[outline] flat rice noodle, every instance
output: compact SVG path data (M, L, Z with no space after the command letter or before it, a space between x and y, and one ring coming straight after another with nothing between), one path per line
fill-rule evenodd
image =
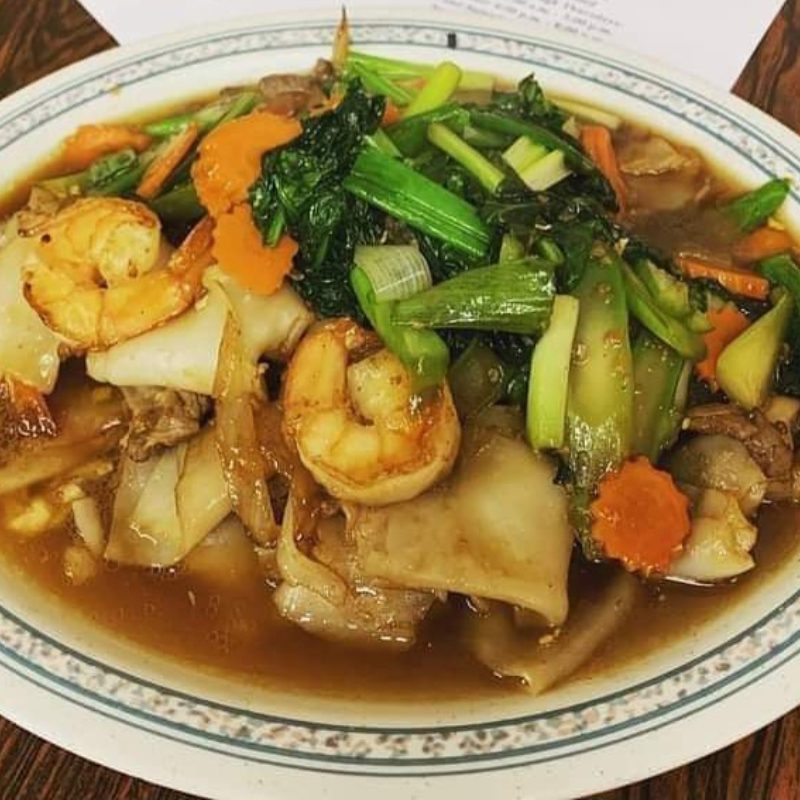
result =
M258 578L261 573L259 562L253 543L248 536L240 520L234 515L229 515L185 557L184 568L189 575L196 576L210 585L232 591L243 585L250 585L248 578Z
M511 608L499 603L492 603L489 613L482 615L471 613L467 619L465 634L467 646L477 660L499 675L521 679L527 691L533 694L539 694L570 675L589 659L614 632L632 610L642 590L640 584L630 574L619 571L606 585L598 598L578 605L563 628L554 636L541 637L541 632L520 629L515 624Z
M403 589L365 578L360 572L355 545L346 538L344 518L340 516L322 519L316 529L317 542L310 557L302 552L296 543L297 517L294 498L289 498L278 546L278 565L283 581L274 594L273 599L281 615L316 636L353 645L398 650L407 649L415 642L417 624L424 618L435 598L434 593Z
M217 447L232 507L255 540L263 546L271 545L278 539L279 527L274 518L267 480L274 471L274 465L268 463L261 449L256 421L258 406L266 402L257 369L244 354L241 332L233 314L228 314L220 350L218 370L214 387Z
M11 218L0 237L0 352L0 376L9 375L45 394L49 394L55 386L59 371L60 363L59 349L61 341L42 321L25 299L22 288L22 271L25 265L37 258L35 237L23 238L18 235L16 218Z
M158 386L208 395L212 393L217 366L218 353L228 310L228 301L223 291L215 285L211 285L207 294L191 309L168 323L116 345L105 351L90 352L86 359L88 374L95 380L121 386Z
M566 495L562 488L554 484L555 464L547 457L534 453L524 441L505 437L494 430L474 454L464 456L451 485L430 491L415 500L381 508L348 507L349 531L357 543L359 560L365 574L410 588L452 592L507 602L537 613L549 625L561 625L568 613L567 578L572 542Z
M213 393L219 353L229 309L233 312L240 327L243 353L253 366L263 356L281 359L293 350L302 334L313 319L311 313L291 287L285 286L270 296L257 295L246 291L233 279L213 265L205 272L204 283L208 291L192 309L159 327L121 343L105 351L88 353L86 370L97 380L121 386L159 386L209 395Z
M106 559L128 565L152 567L170 566L180 561L230 513L231 507L213 439L213 432L207 429L189 443L182 444L144 462L135 462L127 458L122 461L120 480L115 499L110 536L104 555Z

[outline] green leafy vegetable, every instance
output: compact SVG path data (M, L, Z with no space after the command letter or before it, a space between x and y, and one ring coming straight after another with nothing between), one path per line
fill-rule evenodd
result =
M431 123L428 128L427 134L428 140L460 164L478 180L481 185L492 195L496 192L505 179L504 173L487 159L479 151L472 147L442 123Z
M396 304L393 319L399 324L421 327L440 328L462 328L478 330L494 330L522 334L536 334L543 331L550 317L554 294L551 266L546 261L529 259L469 270L412 297Z
M355 294L365 315L386 346L395 354L408 370L411 375L415 390L420 392L440 384L447 372L449 361L449 351L447 346L435 332L427 330L419 330L396 325L392 320L393 302L380 302L376 300L374 291L367 274L357 267L352 270L350 277Z
M353 81L339 106L331 112L304 120L302 135L286 146L269 152L263 158L261 175L249 190L254 219L267 243L275 243L285 226L301 247L295 262L299 275L295 286L320 314L331 316L350 314L363 319L348 279L355 247L360 244L375 244L383 232L383 218L373 207L344 189L343 183L364 147L365 138L377 129L383 114L385 99L370 96L358 81ZM394 161L390 156L382 155L387 161Z
M652 463L656 463L661 453L675 441L679 432L686 406L692 363L682 357L674 350L645 331L641 331L633 345L634 403L632 452L646 456Z
M632 433L633 395L633 372L629 333L629 320L620 260L613 251L599 244L593 251L573 295L581 302L570 374L567 410L567 441L569 449L569 465L573 478L573 514L575 526L587 557L598 558L601 554L590 533L589 505L599 482L608 471L615 468L630 454Z
M791 187L788 179L772 179L757 189L747 193L725 206L723 210L737 225L744 232L749 232L760 226L776 213L788 195Z
M367 148L358 157L350 173L342 185L350 193L416 229L441 240L457 250L476 259L487 255L492 235L490 229L480 218L474 208L457 196L400 161L388 156L376 148Z

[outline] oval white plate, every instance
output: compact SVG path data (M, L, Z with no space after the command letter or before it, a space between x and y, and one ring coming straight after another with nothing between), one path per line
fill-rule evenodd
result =
M567 798L640 779L722 747L794 707L800 700L800 565L794 557L746 600L675 643L613 673L573 683L538 699L524 697L468 702L368 703L253 691L143 653L43 600L14 570L0 569L0 712L34 732L95 761L182 790L225 800L320 798L442 798ZM800 177L800 139L743 102L643 59L526 27L524 33L492 21L388 12L353 19L353 35L360 48L397 57L434 61L443 58L517 78L534 69L549 91L581 98L652 125L694 145L747 183L755 184L774 174ZM276 71L303 70L329 51L334 13L301 16L263 18L192 32L102 54L51 76L0 103L0 159L21 175L79 123L120 116ZM795 190L788 205L787 222L800 223L800 198Z

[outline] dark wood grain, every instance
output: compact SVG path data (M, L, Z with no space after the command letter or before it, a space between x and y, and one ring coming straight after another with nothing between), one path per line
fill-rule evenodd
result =
M595 796L592 800L800 800L800 709L734 745L711 756L636 785ZM41 740L0 718L0 800L190 800L189 796L146 784L83 760ZM0 0L0 97L56 69L114 44L113 39L73 0ZM736 93L800 132L800 0L788 0L733 88ZM756 2L760 0L731 0L731 10L734 14L737 2ZM630 758L637 757L633 747Z

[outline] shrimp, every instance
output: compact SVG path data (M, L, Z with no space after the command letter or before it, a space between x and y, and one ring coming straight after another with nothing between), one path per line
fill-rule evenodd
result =
M346 318L318 324L300 343L288 367L283 390L284 434L296 445L301 461L330 494L342 500L377 506L414 498L450 472L460 444L460 426L448 385L444 384L430 397L421 398L413 394L407 371L392 353L384 348L356 361L359 355L374 345L375 337Z
M201 221L169 260L166 268L158 268L161 239L159 218L143 204L122 199L97 197L78 200L36 228L37 257L23 269L23 291L28 302L48 327L78 349L93 350L104 349L149 330L178 315L193 305L203 291L202 272L211 262L213 223L207 218Z

